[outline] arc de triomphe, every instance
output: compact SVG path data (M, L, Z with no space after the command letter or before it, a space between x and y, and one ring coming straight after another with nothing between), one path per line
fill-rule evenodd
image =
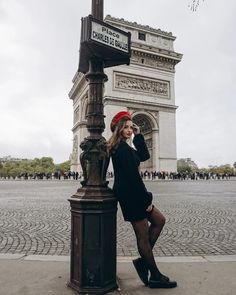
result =
M121 19L114 18L108 15L105 19L105 22L127 31L131 31L131 58L129 66L123 65L105 69L108 79L104 88L104 111L106 128L102 136L108 139L111 134L109 127L112 118L114 114L122 110L126 110L132 113L133 120L140 126L146 140L151 156L149 160L142 164L141 170L175 172L176 170L177 161L176 154L176 112L174 83L175 73L175 65L182 60L182 54L174 52L173 43L175 38L172 34L164 31ZM73 86L68 96L73 100L74 118L72 132L73 130L73 148L71 156L71 171L82 171L79 159L81 150L79 146L83 139L88 135L86 127L86 117L88 98L88 90L87 83L82 73L77 73L73 79Z

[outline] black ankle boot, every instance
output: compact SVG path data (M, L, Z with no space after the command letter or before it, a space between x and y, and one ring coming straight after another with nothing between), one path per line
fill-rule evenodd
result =
M173 288L177 287L177 283L178 282L169 280L169 278L165 276L161 276L158 280L150 279L148 283L149 288Z

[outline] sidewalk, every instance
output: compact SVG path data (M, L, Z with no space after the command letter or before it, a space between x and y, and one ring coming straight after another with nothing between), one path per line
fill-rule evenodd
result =
M161 271L169 276L178 282L178 287L174 289L151 289L142 285L132 265L132 257L118 257L117 261L117 273L119 280L121 291L109 293L109 295L144 295L148 294L173 295L234 295L236 291L236 255L227 255L223 256L171 257L160 257L156 258ZM44 295L48 294L57 295L74 295L78 294L66 286L69 276L69 257L65 256L31 256L0 254L0 295Z

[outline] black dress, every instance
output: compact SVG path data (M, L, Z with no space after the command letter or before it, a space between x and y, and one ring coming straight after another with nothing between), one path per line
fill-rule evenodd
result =
M139 170L140 161L144 161L150 158L150 156L142 134L137 134L139 135L134 136L133 142L136 150L129 146L125 141L121 141L118 147L112 155L112 159L114 171L114 182L113 189L114 193L120 204L121 209L125 220L128 221L134 221L141 220L147 218L148 214L146 211L147 207L151 204L152 200L152 194L148 192L146 188L140 175Z

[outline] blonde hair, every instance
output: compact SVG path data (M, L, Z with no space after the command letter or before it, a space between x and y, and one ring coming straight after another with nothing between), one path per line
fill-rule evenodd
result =
M127 117L123 117L125 118L120 119L117 123L113 132L112 135L107 142L107 151L109 155L110 155L115 152L115 151L120 143L123 139L122 134L122 132L125 126L126 122L131 120L131 119Z

